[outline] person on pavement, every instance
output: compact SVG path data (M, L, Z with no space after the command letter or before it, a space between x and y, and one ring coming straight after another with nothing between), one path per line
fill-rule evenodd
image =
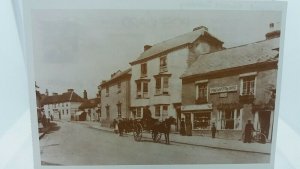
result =
M253 124L252 125L251 120L248 120L248 122L245 127L245 132L244 130L245 136L244 143L251 143L252 137L252 132L255 131Z
M212 135L212 138L215 138L216 130L217 132L216 128L215 123L212 123L211 131Z
M186 134L185 127L185 123L184 118L182 118L180 124L180 134L183 136L187 135Z

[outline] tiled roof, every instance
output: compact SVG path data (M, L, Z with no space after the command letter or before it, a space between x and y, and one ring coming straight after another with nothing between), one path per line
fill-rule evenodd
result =
M97 106L100 102L100 98L92 98L94 99L89 99L84 101L79 107L79 109L82 109L80 110L87 108L93 108L97 107Z
M119 73L112 78L102 83L100 86L102 86L110 83L123 77L123 76L128 74L131 75L131 68L129 68L125 70L124 71Z
M275 49L279 49L279 38L273 38L275 39L266 40L244 45L226 49L219 51L202 55L200 55L197 59L185 72L182 76L183 78L194 75L203 74L215 71L228 69L229 68L233 68L259 63L272 61L277 59L279 52Z
M70 102L82 102L83 100L80 96L73 91L70 91L63 93L59 95L47 96L44 97L41 101L42 105L49 104L59 103Z
M136 62L143 60L147 58L161 53L166 51L171 50L180 46L190 44L194 42L201 36L207 36L221 43L224 43L210 34L210 33L203 29L199 29L188 33L183 34L171 39L155 44L150 48L142 53L141 52L140 56L134 61L130 63L133 64Z

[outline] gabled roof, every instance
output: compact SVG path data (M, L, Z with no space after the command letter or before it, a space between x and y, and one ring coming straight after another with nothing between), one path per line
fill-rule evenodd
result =
M182 78L188 77L190 76L203 74L210 73L216 71L239 67L258 63L274 61L278 59L278 55L279 53L277 49L279 49L279 38L273 38L275 39L266 40L253 43L226 49L219 51L202 55L200 55L197 59L185 72L182 76Z
M47 96L44 97L41 101L42 105L49 104L59 103L70 102L82 102L83 100L80 96L73 91L70 91L63 93L59 95Z
M127 75L131 75L131 68L129 68L127 69L122 72L120 72L112 77L111 79L101 83L100 86L102 86L110 84L116 81L121 79L121 78L126 76Z
M87 108L93 108L97 107L97 106L100 102L100 98L94 98L92 99L84 100L83 103L79 106L79 110L80 108L81 110Z
M204 29L200 29L187 33L183 34L171 39L155 44L150 48L142 53L140 55L136 60L130 63L132 65L137 63L140 61L146 60L148 58L153 56L158 55L164 52L167 52L174 49L175 48L193 43L194 42L199 38L202 36L206 36L212 39L221 43L223 43L223 42L213 36L207 31Z

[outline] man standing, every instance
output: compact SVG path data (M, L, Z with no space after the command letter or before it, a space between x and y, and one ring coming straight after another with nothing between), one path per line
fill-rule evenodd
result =
M184 118L182 118L180 124L180 134L184 136L186 135L185 127L185 123Z
M252 136L252 132L255 131L253 124L252 125L251 120L248 120L248 122L245 127L245 132L244 130L245 136L244 143L251 143Z
M212 133L212 138L215 138L216 130L216 128L215 123L212 123L211 131Z

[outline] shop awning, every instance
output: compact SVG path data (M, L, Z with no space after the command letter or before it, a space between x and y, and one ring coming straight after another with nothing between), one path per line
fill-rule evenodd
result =
M205 110L212 110L212 104L203 104L199 105L189 105L181 106L181 111L190 111Z

